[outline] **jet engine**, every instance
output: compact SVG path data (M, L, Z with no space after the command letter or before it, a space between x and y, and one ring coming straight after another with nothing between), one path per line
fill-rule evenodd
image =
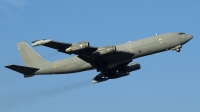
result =
M81 42L73 44L72 45L64 51L68 52L66 53L77 52L84 49L89 47L89 42Z
M123 73L117 72L113 74L108 76L108 79L114 79L122 77L129 75L129 72Z
M107 46L99 49L92 54L95 56L102 56L107 54L112 53L116 51L116 47L111 45L112 46Z
M118 70L118 72L126 73L127 72L131 72L137 70L139 70L141 68L140 64L136 62L136 63L129 64L123 68Z
M123 77L129 75L130 72L137 70L139 70L141 67L139 63L132 63L134 64L129 64L125 67L121 69L120 69L115 73L111 75L108 76L109 79L113 79Z
M122 77L129 75L130 72L137 70L139 70L141 67L139 63L132 63L134 64L129 64L123 68L119 69L114 73L110 73L112 74L108 73L103 74L105 73L101 73L94 78L92 83L95 84L93 83L97 83L109 80L110 79L114 79Z
M125 73L115 72L117 73L110 74L107 76L95 78L97 77L95 77L92 82L93 84L101 82L106 81L110 79L114 79L122 77L129 75L129 73ZM97 74L97 76L98 76L98 75Z

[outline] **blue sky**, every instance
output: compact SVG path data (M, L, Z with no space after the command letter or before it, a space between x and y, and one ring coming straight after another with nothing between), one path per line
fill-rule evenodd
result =
M77 0L72 1L66 0L54 1L44 0L40 1L20 0L0 0L0 37L1 41L0 48L1 53L0 57L1 61L0 66L1 73L0 78L0 112L42 112L46 111L51 112L78 112L82 111L89 112L123 112L162 112L200 112L200 62L199 58L200 54L199 48L200 24L200 16L199 9L200 1L196 0L167 0L163 1L157 0L142 0L138 1L130 0L123 1L117 0L103 0L99 1L89 0ZM104 46L124 43L131 40L135 40L154 35L157 33L160 34L180 31L195 36L191 41L184 45L180 53L172 51L165 52L133 60L133 62L138 62L143 66L141 70L132 72L129 76L96 84L91 84L93 78L98 74L95 70L78 73L59 75L37 76L30 78L25 78L20 74L3 67L9 64L16 64L23 65L21 58L16 47L16 42L26 41L30 45L32 41L39 39L53 39L59 41L76 43L86 40L93 46ZM62 54L52 49L41 46L34 48L42 57L50 61L71 57L71 55Z

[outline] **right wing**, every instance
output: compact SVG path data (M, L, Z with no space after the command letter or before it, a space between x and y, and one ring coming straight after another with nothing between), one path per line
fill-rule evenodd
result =
M37 46L41 45L55 49L60 52L66 53L69 54L75 54L90 53L95 51L99 48L95 47L91 47L89 44L89 42L82 42L71 44L73 43L58 42L59 41L49 40L44 39L42 40L37 40L32 42L32 46Z

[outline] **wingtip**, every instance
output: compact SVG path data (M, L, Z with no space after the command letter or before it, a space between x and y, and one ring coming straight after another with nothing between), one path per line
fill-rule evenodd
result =
M37 46L48 43L52 41L51 39L42 39L40 40L36 40L32 42L32 46L34 47Z
M3 67L10 68L8 67L13 66L13 64L9 65L7 65Z

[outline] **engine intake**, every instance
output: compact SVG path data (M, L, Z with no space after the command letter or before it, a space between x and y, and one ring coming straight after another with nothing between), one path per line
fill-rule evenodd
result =
M77 52L81 50L85 49L89 47L89 42L80 42L78 43L72 44L72 45L64 51L68 52L66 53Z
M116 51L116 47L111 45L112 46L107 46L99 49L92 54L95 56L102 56L107 54L112 53Z

